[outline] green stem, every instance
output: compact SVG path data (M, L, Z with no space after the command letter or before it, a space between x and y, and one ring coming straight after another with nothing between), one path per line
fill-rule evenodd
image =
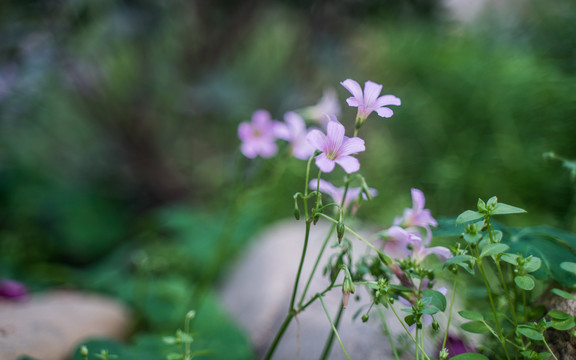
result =
M325 344L322 354L320 358L322 360L327 360L334 340L335 334L334 332L331 332ZM338 330L339 326L342 316L343 312L344 309L342 304L341 304L335 321L334 326Z
M280 328L273 341L264 358L266 360L270 360L272 357L278 345L286 330L292 319L295 315L295 312L291 311L290 311L287 315Z
M476 253L477 264L482 276L487 292L488 297L494 316L498 333L499 340L503 346L507 359L510 360L510 358L505 342L498 315L496 307L493 299L492 294L485 272L483 267L481 258L479 256L477 248Z
M446 348L447 339L451 322L452 313L455 300L456 286L456 279L454 279L452 291L450 304L446 329L445 335L443 340L442 349Z
M309 276L306 284L297 307L302 307L302 304L304 300L314 275L316 271L319 264L321 258L325 250L329 240L334 232L336 226L334 223L331 227L329 232L324 241L324 242L316 259L313 267Z
M543 340L544 343L547 349L554 359L558 360L558 359L553 352L549 346L549 344L548 344L544 335L545 334L542 334Z
M322 305L326 315L329 321L333 331L343 351L347 358L347 359L352 360L347 352L345 347L338 333L337 329L334 324L330 316L323 300L322 296L318 297Z
M384 314L380 306L376 306L383 325L385 333L389 340L392 351L396 360L400 360L395 344L395 342L390 331Z
M347 226L345 226L345 230L356 237L361 241L365 243L368 246L377 252L379 252L379 250L372 244L366 240L361 236ZM323 214L318 214L337 225L338 221L327 215Z
M300 261L295 281L291 298L290 304L289 311L294 311L294 307L298 286L307 250L307 246L308 244L311 225L311 219L306 221L306 227L305 238Z
M386 301L390 309L391 309L405 331L411 339L422 352L426 359L430 360L425 351L416 340L404 323L390 302L387 296L385 296Z
M415 334L416 352L416 360L419 360L420 348L419 343L420 345L419 338L419 330L417 326L416 329Z

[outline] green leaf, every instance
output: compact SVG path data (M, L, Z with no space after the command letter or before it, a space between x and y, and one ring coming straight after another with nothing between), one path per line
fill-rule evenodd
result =
M473 221L481 219L485 216L484 215L478 212L470 210L466 210L466 211L459 215L456 220L456 225L459 225L464 223Z
M483 315L479 313L473 311L469 311L463 310L464 311L459 311L458 314L462 317L468 320L481 321L485 320L484 319Z
M520 326L517 327L517 332L523 335L532 340L543 340L543 338L542 334L538 331L530 327Z
M569 272L576 274L576 263L572 262L562 262L560 265L561 268Z
M560 320L564 320L568 319L573 318L573 316L562 311L556 310L552 310L547 313L547 316L549 316L554 319Z
M553 328L558 330L563 331L571 329L575 326L576 326L573 316L572 318L561 320L553 320L550 325Z
M529 276L517 276L513 279L516 284L520 289L529 291L533 289L535 285L535 283L533 279Z
M521 213L525 213L527 212L523 209L509 205L502 203L498 203L496 206L495 210L494 210L490 213L493 215L512 214Z
M171 353L166 356L166 359L169 360L173 360L182 359L184 355L176 353Z
M430 304L435 307L441 311L446 311L447 301L444 295L438 291L428 289L423 291L422 292L424 297L431 299Z
M422 314L426 314L433 315L439 312L440 310L436 308L430 307L426 308L425 307L422 311Z
M479 353L463 353L465 354L460 354L450 358L452 360L489 360L489 358Z
M414 315L409 315L408 317L407 315L404 319L407 325L411 326L412 325L416 322L416 317L415 319Z
M501 255L500 260L501 260L513 265L518 265L518 255L510 254L506 253Z
M532 257L528 262L523 265L523 269L528 273L530 273L536 271L540 268L542 264L542 260L538 257Z
M465 331L473 333L481 334L490 332L490 330L487 326L484 321L473 321L461 324L461 328Z
M499 243L494 243L496 244L488 244L484 246L480 255L480 258L493 255L500 254L506 251L510 248L508 245Z
M560 289L555 288L550 291L557 295L569 300L576 300L576 297L575 297L571 294L565 291Z

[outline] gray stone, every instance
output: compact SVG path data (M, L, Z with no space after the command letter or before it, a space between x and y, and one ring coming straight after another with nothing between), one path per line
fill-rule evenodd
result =
M88 338L99 337L121 340L127 336L130 323L130 317L127 308L115 301L101 296L69 291L55 291L33 296L26 302L0 302L0 360L14 360L24 355L43 360L62 360L68 358L73 350Z
M263 356L268 348L288 311L292 291L302 249L305 229L304 221L287 221L272 226L258 237L245 255L234 268L221 290L221 297L234 318L249 334L259 357ZM356 293L365 301L357 302L351 297L341 321L339 333L344 344L351 357L355 359L389 359L390 349L387 338L383 335L381 325L376 312L371 313L371 319L366 323L362 323L360 318L351 319L361 305L369 303L369 297L363 288L358 287ZM330 325L320 302L316 301L292 321L276 352L275 359L310 359L319 358L325 342L331 331ZM302 274L297 302L323 242L329 231L329 225L321 220L317 225L312 227L307 255ZM328 278L322 275L322 267L326 264L328 259L336 250L328 247L322 259L318 270L311 284L307 298L325 289L329 284ZM324 300L331 317L335 318L342 300L342 293L340 289L334 289L325 295ZM335 339L329 359L346 359L345 355ZM354 251L358 254L367 250L357 239L354 243ZM337 283L341 283L343 275L341 273ZM388 319L391 324L396 319Z

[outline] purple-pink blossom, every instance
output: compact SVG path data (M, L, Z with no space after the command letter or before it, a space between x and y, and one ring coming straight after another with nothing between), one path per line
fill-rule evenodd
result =
M332 114L337 116L341 114L341 109L339 101L335 90L331 88L324 90L323 95L319 102L316 105L305 108L302 111L303 116L312 119L321 125L325 129L327 124L329 121L328 115Z
M364 140L358 137L348 138L345 134L345 129L343 125L338 122L335 116L331 115L325 134L320 131L315 129L310 131L307 136L308 142L316 149L323 152L316 157L316 164L321 171L327 173L331 172L334 168L336 164L340 165L346 173L352 173L358 171L360 167L359 160L350 155L356 154L365 150Z
M417 263L421 262L429 255L433 254L437 256L440 261L444 262L453 256L450 250L444 246L426 247L423 243L422 239L419 237L411 234L410 239L410 244L412 248L412 259Z
M27 287L23 284L17 281L8 279L0 279L0 298L4 298L9 299L13 301L22 301L28 299L28 292Z
M394 225L398 225L409 229L410 232L418 233L418 230L414 227L423 227L426 231L426 244L429 244L432 238L431 226L437 226L437 221L433 218L429 209L425 209L425 197L422 191L418 189L412 188L411 191L413 207L406 209L401 217L397 217L394 221Z
M358 108L358 113L357 117L362 122L374 111L381 117L389 118L393 115L393 111L386 106L392 105L401 106L401 100L397 97L393 95L386 95L380 96L382 85L376 83L371 81L365 81L364 92L356 80L348 79L340 83L353 95L346 100L349 106Z
M249 158L253 158L260 156L264 158L268 158L274 156L277 152L275 129L277 122L271 119L269 112L265 110L256 110L253 114L250 122L242 122L238 128L238 136L242 142L241 150L244 155Z
M351 188L349 187L347 192L345 190L345 187L337 187L329 182L322 179L312 179L309 184L310 189L317 190L317 186L319 191L330 196L334 202L342 206L343 209L346 209L350 203L360 196L362 188L357 187ZM373 188L369 188L371 196L376 196L378 192ZM363 199L367 201L367 196L364 194L362 194ZM346 195L344 199L345 192L346 192Z
M275 132L277 137L289 142L293 154L296 158L304 160L308 159L315 151L314 147L306 140L307 131L305 122L301 116L294 112L287 112L284 116L284 123L278 123L275 128Z

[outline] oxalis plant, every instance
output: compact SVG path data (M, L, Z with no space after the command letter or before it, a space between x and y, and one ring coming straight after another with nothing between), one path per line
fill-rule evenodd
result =
M272 359L287 329L297 316L315 302L321 304L332 332L327 340L320 358L327 359L334 341L338 342L346 358L352 358L338 332L340 321L352 294L364 286L370 298L355 316L365 323L374 313L380 320L395 360L407 351L390 330L390 325L403 328L413 359L538 359L557 358L547 341L546 330L551 329L563 331L572 330L575 325L573 316L560 310L547 311L534 303L544 287L555 279L545 276L535 277L545 262L541 257L526 254L526 250L506 243L507 239L519 239L525 236L547 236L543 229L505 229L493 223L494 216L524 213L523 209L499 202L496 197L478 201L477 209L465 211L451 222L451 227L464 226L464 232L452 240L451 246L432 246L432 228L439 224L426 207L423 191L412 189L412 208L407 208L388 228L369 237L362 236L352 221L364 201L371 201L379 194L359 172L361 165L356 155L369 149L358 133L372 112L385 119L393 116L392 106L401 106L400 98L392 95L380 95L383 86L368 80L362 88L355 80L347 79L340 84L352 94L346 101L349 106L357 108L352 138L347 136L345 127L338 119L340 107L334 91L327 91L317 105L286 113L283 122L273 120L269 112L262 110L254 112L251 121L240 123L238 130L242 153L249 158L276 156L281 151L276 140L283 140L285 152L305 162L304 180L301 189L294 194L294 217L303 223L302 251L286 315L265 355L264 359ZM483 285L483 295L467 304L468 310L458 311L460 327L454 325L457 286L475 279ZM331 224L309 274L303 272L311 230L321 220ZM466 350L449 350L448 339L461 336L462 332L480 334L482 341ZM332 291L342 292L342 305L334 317L326 308L323 296ZM329 280L325 290L309 293L311 281L319 272L321 266ZM344 173L340 184L331 184L322 176L342 169ZM352 248L361 244L370 251L359 259L352 258ZM338 249L325 264L319 263L330 244ZM555 288L549 294L572 300L572 295L565 290ZM576 263L562 262L562 268L576 275ZM447 320L441 325L437 318L442 312ZM443 279L447 286L442 286L437 279ZM430 342L440 344L431 348ZM314 124L308 128L306 120Z

